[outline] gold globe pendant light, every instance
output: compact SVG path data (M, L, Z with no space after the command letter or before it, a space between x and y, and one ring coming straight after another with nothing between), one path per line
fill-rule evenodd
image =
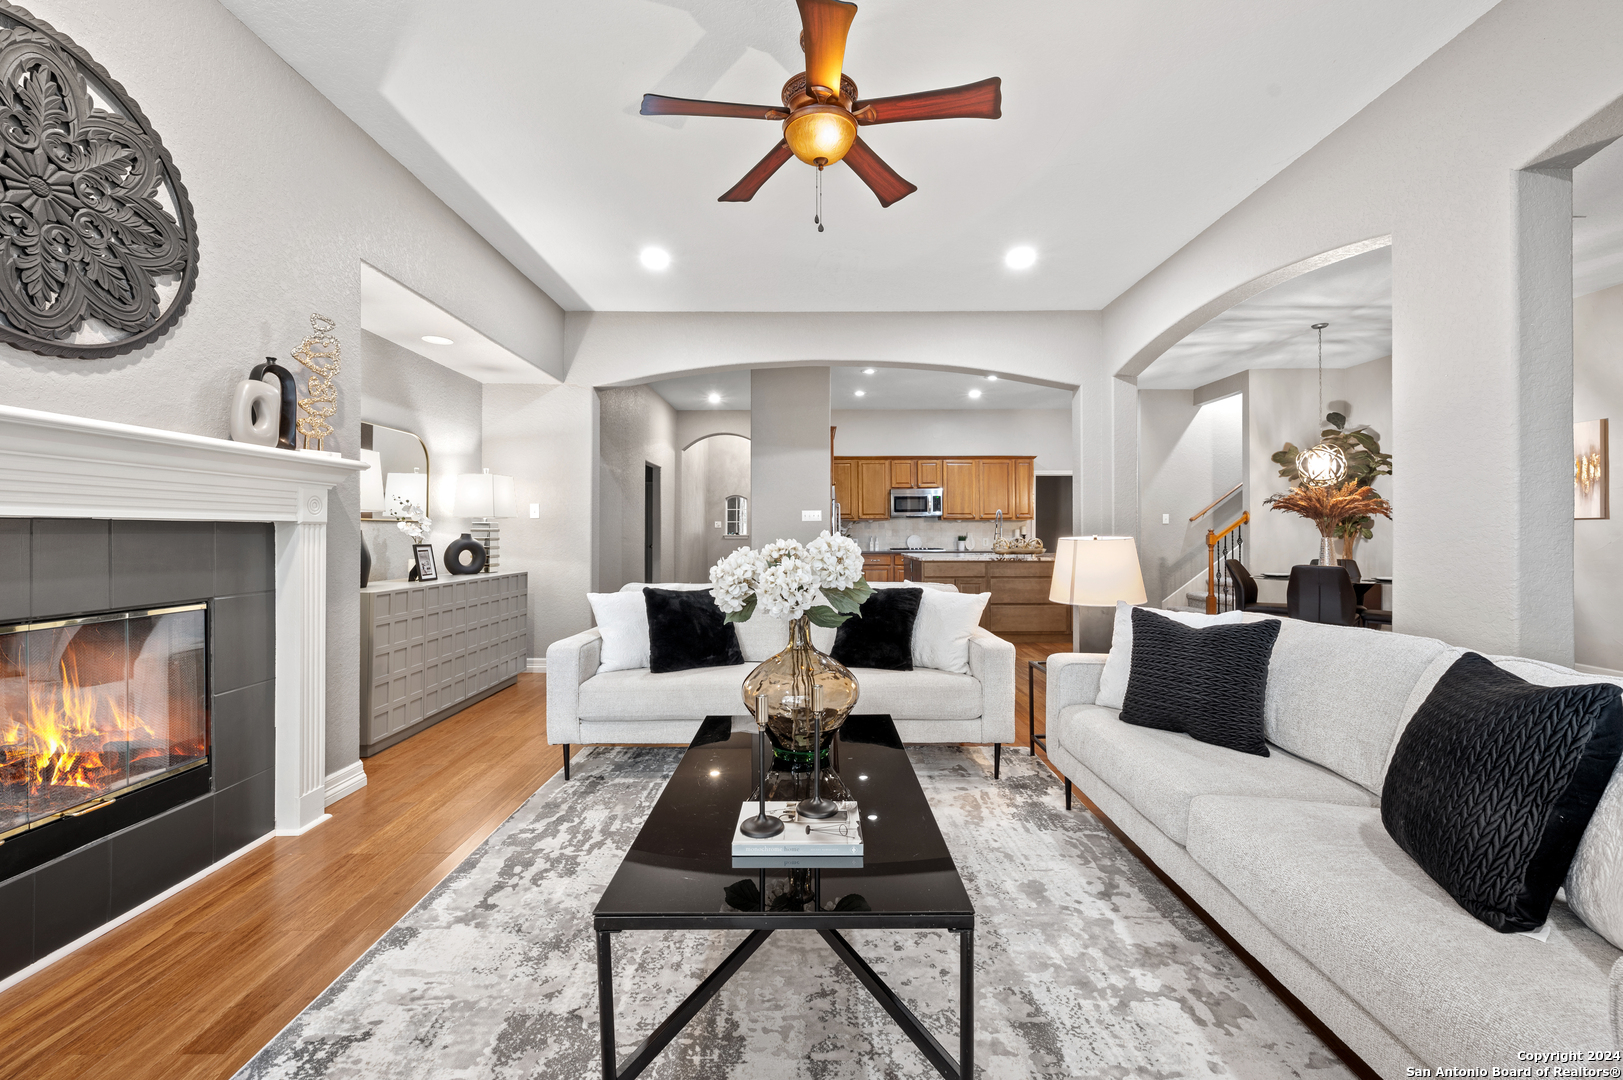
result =
M1321 441L1317 444L1300 452L1296 458L1295 464L1303 484L1318 487L1326 487L1339 484L1345 479L1348 469L1347 457L1340 448ZM1325 416L1323 393L1323 331L1329 324L1325 322L1311 324L1318 334L1318 358L1319 410L1318 423L1323 424Z

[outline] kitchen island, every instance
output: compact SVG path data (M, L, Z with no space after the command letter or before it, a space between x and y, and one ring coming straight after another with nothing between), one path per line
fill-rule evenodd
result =
M961 592L992 594L980 624L1006 640L1016 642L1046 640L1071 636L1071 612L1068 606L1048 601L1054 558L1052 554L1004 556L982 551L970 552L909 552L901 555L902 580L950 583Z

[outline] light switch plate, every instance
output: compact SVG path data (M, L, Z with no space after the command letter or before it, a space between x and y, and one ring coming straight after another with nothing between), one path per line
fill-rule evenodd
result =
M801 519L804 523L806 521L819 522L822 520L822 512L819 510L803 510Z
M537 503L531 503L529 506L529 517L538 519L540 516L540 505Z
M723 527L723 523L720 521L715 521L713 527L716 529L720 529Z
M1163 514L1162 524L1170 524L1170 514Z

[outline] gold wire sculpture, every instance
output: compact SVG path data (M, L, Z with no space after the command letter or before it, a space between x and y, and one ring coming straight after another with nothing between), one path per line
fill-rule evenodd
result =
M337 323L324 315L312 314L310 318L313 334L302 341L293 351L292 356L311 371L307 383L308 396L298 398L298 407L306 414L297 420L297 429L304 439L304 449L325 450L325 439L335 431L328 421L336 412L337 391L333 380L341 370L340 343L331 334Z

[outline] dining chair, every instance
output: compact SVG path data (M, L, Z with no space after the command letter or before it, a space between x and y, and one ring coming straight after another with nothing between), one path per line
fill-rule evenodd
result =
M1240 610L1282 616L1287 615L1286 604L1258 603L1259 589L1257 583L1238 559L1228 559L1225 564Z
M1292 568L1287 590L1287 615L1292 619L1341 625L1359 625L1360 611L1350 573L1342 566L1297 565Z

